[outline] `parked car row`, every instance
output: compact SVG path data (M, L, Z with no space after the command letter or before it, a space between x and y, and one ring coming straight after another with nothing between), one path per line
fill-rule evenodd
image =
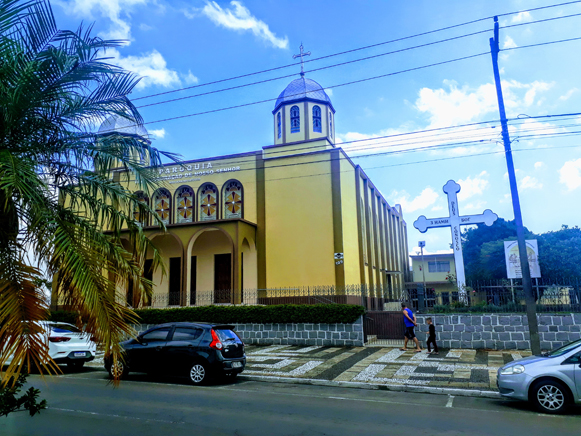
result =
M202 384L214 377L235 377L244 370L246 365L245 346L231 325L208 323L177 322L154 326L137 337L121 343L124 353L123 358L113 362L111 357L105 358L104 365L111 377L123 378L130 372L137 372L185 377L194 385ZM581 339L550 352L513 361L498 370L497 385L501 395L507 398L533 402L540 411L547 413L561 413L569 406L581 402ZM93 339L73 325L59 322L43 322L44 338L48 342L49 355L58 364L65 364L77 369L95 358L96 344ZM5 364L10 364L13 358L9 355Z

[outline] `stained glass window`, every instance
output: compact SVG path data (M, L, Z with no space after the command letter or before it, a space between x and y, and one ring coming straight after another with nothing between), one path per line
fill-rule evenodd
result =
M235 218L242 218L242 185L237 181L230 181L225 185L223 194L224 202L224 218L228 219Z
M203 221L213 220L217 219L218 199L218 194L216 186L210 183L205 183L200 189L199 194L200 220Z
M277 126L278 138L280 139L282 135L282 127L281 118L281 114L282 113L278 112L277 117Z
M164 189L159 189L154 196L154 209L156 213L160 219L164 224L170 224L171 206L171 195L168 190Z
M295 133L300 132L300 112L299 107L295 105L291 107L290 111L291 121L291 133Z
M133 212L133 219L143 225L146 224L146 218L147 218L146 214L141 214L138 207L135 207L134 211ZM141 202L145 203L146 205L150 202L149 201L148 197L141 191L135 193L135 197L136 196L138 201Z
M178 223L193 222L194 216L194 193L191 187L184 186L179 188L177 193L176 200L176 219Z
M322 132L322 131L321 110L319 106L315 105L312 110L313 120L313 132Z

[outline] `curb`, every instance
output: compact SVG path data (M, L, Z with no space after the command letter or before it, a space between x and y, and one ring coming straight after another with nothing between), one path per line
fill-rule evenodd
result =
M361 382L335 381L320 379L306 379L287 377L245 375L241 374L237 377L239 380L250 381L291 384L311 385L315 386L336 387L371 390L384 390L400 392L419 393L423 393L439 395L447 395L496 399L501 399L502 397L499 392L487 390L464 389L440 387L433 387L406 385L388 384L374 384ZM106 371L103 367L95 367L87 366L94 370Z
M316 386L338 387L373 390L383 390L416 393L424 393L440 395L447 395L498 399L502 398L499 392L484 390L465 389L438 387L432 387L405 385L387 384L373 384L360 382L332 381L320 379L305 379L286 377L254 376L239 374L239 380L277 383L311 385Z

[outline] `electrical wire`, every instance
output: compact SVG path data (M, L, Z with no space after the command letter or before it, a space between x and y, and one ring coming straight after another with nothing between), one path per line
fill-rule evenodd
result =
M470 33L435 41L378 54L343 62L305 71L305 74L342 66L394 54L456 40L468 37L490 32L490 28L476 32ZM234 90L279 80L296 76L296 73L285 75L267 79L206 92L162 101L137 106L138 109L190 99ZM546 19L523 23L519 23L502 27L503 29L546 22L579 16L581 16L581 13L564 16L554 17Z
M488 20L494 18L494 15L437 29L382 42L319 57L305 60L304 63L314 62L320 60L355 52L393 43L428 35ZM164 92L148 95L132 99L134 101L165 95L185 90L197 88L256 75L296 66L301 63L298 62L281 66L227 78L201 84L194 85ZM581 3L581 0L577 0L527 9L500 14L495 15L501 17L518 14L526 12L530 12Z
M465 60L490 54L488 51L479 53L421 66L375 76L325 87L328 89L332 89L392 76L419 70ZM215 109L195 113L176 116L163 119L145 122L141 125L153 124L187 118L230 110L274 101L278 98L267 99ZM572 38L527 45L502 50L500 51L511 50L516 50L547 45L581 40L581 36ZM116 131L113 129L98 132L101 134ZM124 129L139 126L136 124L123 127ZM294 95L302 95L302 92ZM292 97L293 95L287 96Z

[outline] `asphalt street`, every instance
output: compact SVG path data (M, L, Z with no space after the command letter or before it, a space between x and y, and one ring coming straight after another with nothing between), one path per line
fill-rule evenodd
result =
M0 419L0 436L71 435L143 436L216 435L258 436L263 435L447 435L506 435L525 434L529 436L550 434L569 435L577 434L581 425L581 409L575 409L565 416L540 415L524 403L490 399L385 391L246 381L225 382L203 387L194 387L179 379L151 379L143 375L132 375L118 387L112 387L104 371L87 370L42 380L39 376L29 376L29 383L42 390L42 397L48 400L49 408L32 418L21 411Z

